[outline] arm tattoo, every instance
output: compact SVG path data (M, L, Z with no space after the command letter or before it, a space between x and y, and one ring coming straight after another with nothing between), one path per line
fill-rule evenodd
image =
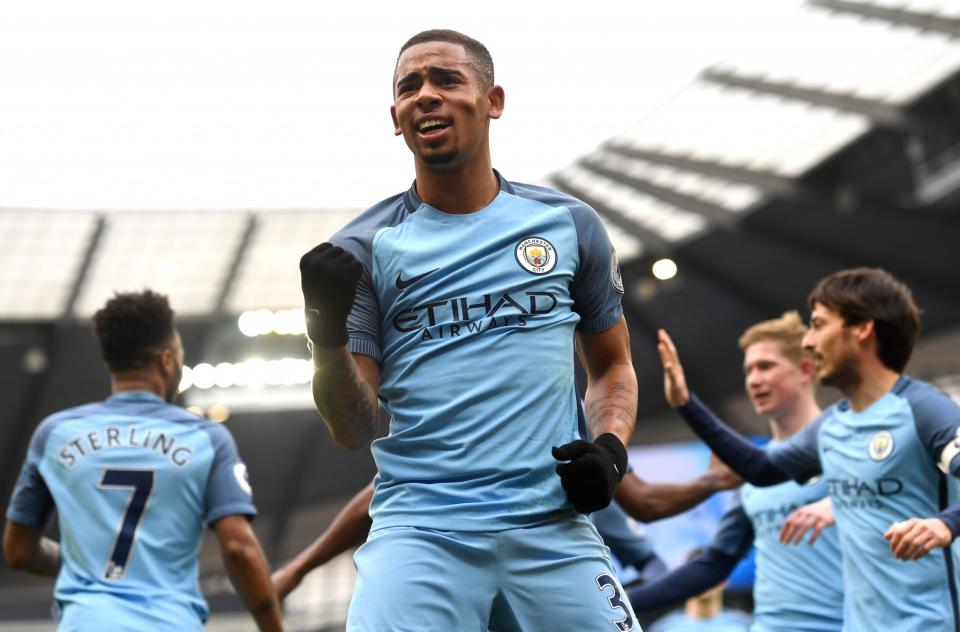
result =
M321 367L315 365L313 392L318 409L329 426L339 434L356 435L370 437L376 432L379 412L376 394L353 362L332 362Z
M604 389L602 394L590 399L588 406L588 417L591 428L596 435L599 428L608 429L619 424L632 430L635 422L637 399L637 388L624 382L615 381L608 388Z

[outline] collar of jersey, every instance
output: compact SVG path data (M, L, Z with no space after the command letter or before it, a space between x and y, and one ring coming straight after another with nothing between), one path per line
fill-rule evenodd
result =
M417 193L416 188L416 183L415 179L411 186L403 196L405 205L409 213L412 213L424 206L431 208L423 202ZM514 190L511 184L494 168L494 173L499 181L500 191L510 194L514 194Z
M137 401L147 401L163 403L163 400L153 392L141 390L134 390L115 393L108 397L108 401L130 402Z
M845 398L837 403L837 409L854 415L859 415L869 411L882 402L885 404L887 399L892 396L900 396L907 387L912 382L912 378L905 374L901 374L891 389L880 398L864 410L859 412L853 411L850 405L849 400Z

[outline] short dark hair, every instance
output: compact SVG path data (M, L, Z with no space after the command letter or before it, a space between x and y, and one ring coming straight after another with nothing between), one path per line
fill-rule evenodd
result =
M448 29L432 29L418 33L405 42L399 51L395 65L394 78L396 84L396 74L400 58L405 51L411 47L419 44L433 42L445 42L460 45L465 49L476 72L482 91L494 85L494 66L492 58L487 48L480 42L460 32ZM391 92L395 92L395 86Z
M820 280L809 296L808 302L811 309L818 303L840 314L847 325L855 324L870 320L874 321L879 359L884 365L893 371L902 372L909 359L920 330L920 313L909 288L886 271L880 269L862 267L836 272Z
M131 293L116 293L93 317L94 330L100 343L102 357L110 371L123 371L141 368L154 357L158 349L172 342L175 336L174 314L165 295L149 290Z

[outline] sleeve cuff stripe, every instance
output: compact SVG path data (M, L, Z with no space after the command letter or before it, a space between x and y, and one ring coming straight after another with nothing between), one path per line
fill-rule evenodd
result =
M257 511L253 505L248 503L233 503L219 507L207 513L205 519L208 525L223 517L230 515L243 515L252 517L257 515Z
M588 333L600 333L609 329L615 325L620 319L622 315L622 308L618 305L615 310L603 316L594 319L581 321L577 326L577 331Z
M367 339L351 337L349 340L349 352L358 354L370 356L379 362L382 360L382 355L378 346L372 341Z
M28 526L42 526L45 522L44 515L38 516L34 513L21 511L11 508L6 514L6 519L10 522Z

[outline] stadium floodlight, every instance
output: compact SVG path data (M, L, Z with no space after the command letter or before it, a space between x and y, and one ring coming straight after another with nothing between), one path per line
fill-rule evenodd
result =
M228 420L230 416L230 409L226 405L217 403L210 406L207 411L206 418L215 423L222 423Z
M223 362L216 365L214 373L215 385L220 388L228 388L233 386L235 382L235 370L234 365L228 362Z
M274 312L273 317L273 321L272 332L281 335L304 335L306 332L306 324L303 310L299 309L288 309Z
M199 389L203 390L211 388L216 384L216 371L215 367L207 363L203 363L196 365L193 369L193 384Z
M267 334L272 332L274 328L274 312L267 309L260 309L243 312L238 319L238 326L241 332L246 336L253 337Z
M306 331L304 315L302 309L288 309L273 311L266 309L245 311L238 317L238 327L245 336L252 337L272 334L285 335L304 335Z
M177 391L181 393L191 388L193 385L192 372L193 374L192 368L188 366L184 366L180 383Z
M312 361L308 359L288 357L268 360L254 357L237 363L221 362L215 366L209 363L201 363L193 367L185 366L180 385L180 393L192 387L202 390L215 388L224 389L239 387L260 388L266 386L297 386L311 383L313 371Z
M672 259L664 258L654 262L652 266L652 272L655 278L662 281L668 280L674 278L678 271L677 264Z

